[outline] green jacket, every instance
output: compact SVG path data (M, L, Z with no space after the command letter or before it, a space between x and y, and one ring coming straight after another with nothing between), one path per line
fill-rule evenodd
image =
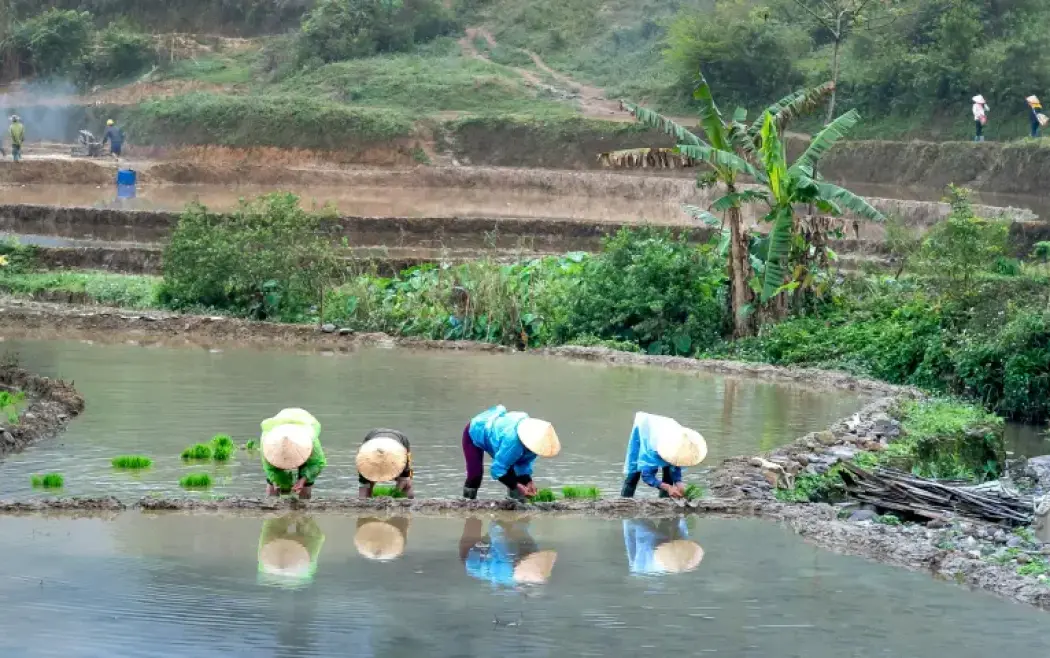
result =
M14 147L21 147L25 138L25 126L21 122L11 123L10 130L10 135L13 148Z
M261 555L264 547L272 541L283 539L294 541L302 545L309 553L311 562L308 573L297 580L290 577L274 575L270 573L260 559L258 567L258 581L263 584L268 584L286 587L296 587L308 584L312 580L317 568L319 554L326 537L312 518L291 514L283 517L266 519L263 524L259 542L259 554ZM290 528L294 523L296 527L294 531Z
M279 469L273 466L262 456L262 465L268 481L283 490L289 490L299 478L304 478L310 483L314 483L326 465L326 459L319 438L315 436L310 457L297 471L288 471Z

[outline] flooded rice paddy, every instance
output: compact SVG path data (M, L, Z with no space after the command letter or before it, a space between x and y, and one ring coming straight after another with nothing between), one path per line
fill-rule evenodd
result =
M968 658L1036 656L1045 650L1046 613L930 579L925 575L817 550L785 529L764 521L705 518L612 521L586 518L367 519L331 514L277 518L198 515L147 516L129 513L110 518L0 517L0 601L4 602L5 630L0 636L0 655L31 657L192 656L312 657L317 656L622 656L633 655L928 658L939 655ZM669 558L668 543L673 541L679 559Z
M673 416L704 434L710 446L709 466L726 457L772 449L860 409L864 400L854 394L709 375L571 362L550 357L363 348L345 355L240 349L218 350L59 341L6 340L4 349L18 353L25 367L45 375L72 380L87 402L86 412L56 438L45 440L0 463L0 497L50 495L31 490L30 473L63 472L66 495L114 494L123 498L179 495L178 478L190 472L208 471L217 482L209 495L261 495L263 482L258 454L240 450L230 464L184 464L179 457L183 447L228 432L238 444L258 438L259 422L285 407L305 407L321 421L328 467L318 482L316 496L356 494L355 452L369 428L386 426L406 430L412 442L418 497L459 496L464 472L460 442L463 427L472 415L497 402L554 422L564 443L561 455L536 465L539 485L595 484L607 494L619 493L623 456L634 413L640 409ZM155 460L151 470L135 474L113 471L109 460L121 454L145 454ZM482 496L502 496L500 484L485 483Z

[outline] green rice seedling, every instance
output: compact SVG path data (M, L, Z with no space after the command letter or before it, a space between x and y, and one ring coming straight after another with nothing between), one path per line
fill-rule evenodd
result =
M207 473L191 473L180 478L179 483L180 487L187 489L203 489L212 487L212 477Z
M217 434L211 439L210 443L213 449L224 448L232 449L236 446L230 436L226 434Z
M112 459L111 463L114 468L122 469L135 470L150 468L154 462L151 458L141 455L121 455Z
M375 485L373 489L373 497L387 497L395 499L404 498L406 494L395 486L389 485Z
M250 451L258 450L259 445L257 440L251 439L253 440L249 440L244 444L241 447L243 450Z
M212 457L214 461L221 462L229 461L232 457L234 448L232 446L215 446L213 452Z
M47 489L62 488L64 485L64 476L60 473L50 473L48 474L39 474L31 475L31 483L34 488L43 488Z
M538 490L536 495L530 498L530 502L537 503L555 502L556 497L552 489L548 488Z
M594 486L567 486L562 488L562 496L566 499L582 499L597 500L600 496L600 491L598 487Z
M7 391L0 391L0 411L7 417L9 424L17 424L19 421L19 406L25 399L25 393L21 391L14 393Z
M181 458L186 461L193 460L206 460L211 459L213 453L212 448L209 444L200 443L187 447L181 454Z
M685 498L690 501L699 499L703 497L706 491L700 486L693 484L687 484L685 491Z

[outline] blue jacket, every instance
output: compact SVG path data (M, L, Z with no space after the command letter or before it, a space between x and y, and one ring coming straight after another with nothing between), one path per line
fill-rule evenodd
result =
M515 586L516 582L514 578L515 561L518 556L514 543L509 540L504 531L498 524L491 524L489 532L490 545L486 548L476 546L470 549L465 564L467 574L479 580L488 581L497 586Z
M493 458L490 470L492 478L497 480L506 475L512 467L517 476L532 476L533 464L537 455L524 446L517 435L517 427L522 420L528 418L528 414L521 412L508 412L504 406L497 405L473 417L469 424L469 434L473 444L484 451Z
M677 523L676 536L672 537L658 530L651 521L639 519L624 520L623 527L625 545L630 573L642 575L658 574L663 573L663 569L655 562L654 555L656 548L665 542L674 539L688 539L688 528L684 518L680 518Z
M661 421L669 419L644 412L637 412L627 449L624 471L625 475L641 472L642 480L651 487L659 488L661 481L658 477L660 469L670 467L673 483L681 482L682 478L683 468L672 465L660 457L651 438L651 432L653 421Z

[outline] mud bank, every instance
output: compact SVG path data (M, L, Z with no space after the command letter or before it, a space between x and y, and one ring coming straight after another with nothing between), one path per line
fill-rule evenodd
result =
M85 404L83 398L69 383L40 376L15 366L0 366L0 389L24 392L28 404L18 415L17 422L10 422L4 417L4 427L0 429L0 458L12 453L19 452L40 439L51 436L61 431L70 420L82 412Z

